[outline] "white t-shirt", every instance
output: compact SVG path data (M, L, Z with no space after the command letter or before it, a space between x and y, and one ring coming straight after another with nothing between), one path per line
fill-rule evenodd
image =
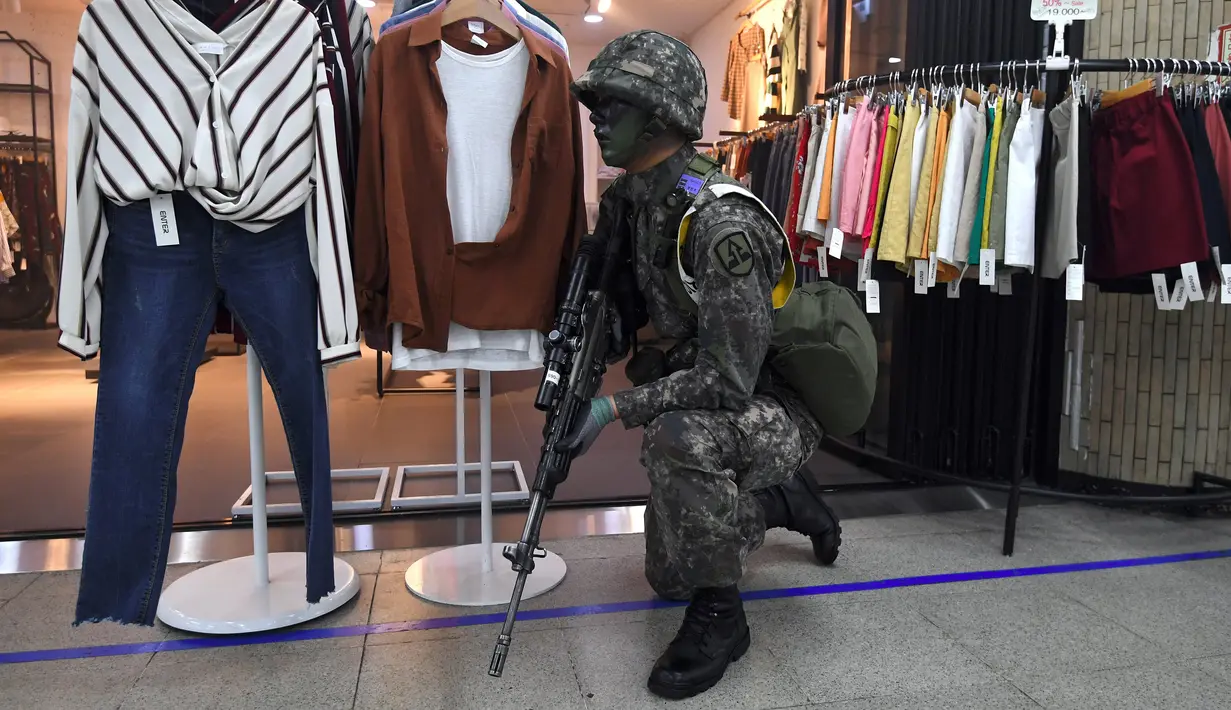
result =
M512 137L521 108L530 56L523 40L505 51L485 56L467 54L441 42L441 54L436 64L447 106L446 134L449 147L446 182L454 243L492 243L507 219L512 189ZM544 354L541 335L533 330L503 331L477 331L453 322L449 326L448 352L442 353L424 349L408 349L401 345L401 323L393 326L392 363L393 369L421 371L462 368L499 371L534 369L541 366Z

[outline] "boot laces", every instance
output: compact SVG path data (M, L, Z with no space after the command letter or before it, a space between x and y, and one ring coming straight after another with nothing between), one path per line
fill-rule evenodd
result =
M677 637L679 640L690 639L702 639L708 632L719 616L717 599L710 595L698 595L686 609L683 623Z

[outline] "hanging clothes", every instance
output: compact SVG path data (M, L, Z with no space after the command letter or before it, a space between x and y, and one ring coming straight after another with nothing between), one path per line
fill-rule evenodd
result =
M866 248L878 249L885 211L892 175L897 162L897 154L899 143L901 118L900 107L895 104L888 107L883 143L884 149L882 153L877 194L875 208L874 224Z
M1123 278L1163 271L1187 262L1201 262L1209 258L1210 251L1195 165L1169 93L1157 97L1149 87L1132 87L1126 92L1102 92L1102 106L1093 116L1094 138L1092 148L1096 208L1104 228L1099 241L1089 245L1086 257L1086 273L1089 281ZM1046 263L1056 273L1054 260ZM1049 253L1055 253L1059 247L1051 246Z
M1004 263L1008 266L1033 270L1035 266L1037 192L1038 166L1042 158L1042 145L1046 113L1044 107L1032 105L1028 100L1023 106L1015 128L1010 147L1010 156L1007 178L1005 214L1005 254Z
M951 121L945 166L941 179L941 194L937 228L936 250L938 262L956 267L960 263L956 256L956 237L966 177L974 143L977 105L966 98L966 90L959 89L957 102L958 106ZM964 255L960 262L965 263Z
M786 0L779 41L781 88L780 112L791 114L801 112L807 100L806 91L806 62L807 52L802 40L805 35L803 6L800 0Z
M728 116L740 122L742 131L750 131L758 125L765 92L766 77L765 34L762 26L748 22L730 41L720 100L728 103Z
M1008 182L1008 169L1012 141L1021 113L1020 96L1010 96L1005 99L1003 107L1003 125L998 145L995 171L997 176L994 183L990 219L988 228L989 238L989 248L995 251L997 261L1004 263L1006 240L1006 215Z
M768 101L763 108L768 112L777 114L782 112L782 49L779 39L778 29L773 29L771 33L769 44L770 51L767 78L767 97Z
M885 207L877 252L878 260L905 265L911 209L910 205L913 176L913 158L917 128L921 122L921 105L912 98L908 103L901 124L899 140Z
M982 181L984 160L988 146L988 120L986 98L983 98L976 110L974 116L972 148L963 188L955 238L955 260L963 266L979 262L969 260L973 240L977 254L979 239L972 240L976 213L983 203L979 200L979 192Z

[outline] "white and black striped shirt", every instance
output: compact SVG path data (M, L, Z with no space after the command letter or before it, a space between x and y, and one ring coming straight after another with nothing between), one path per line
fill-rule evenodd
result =
M309 12L291 0L267 0L259 8L216 34L172 0L93 0L82 17L74 61L69 122L67 199L62 277L59 304L60 345L84 358L98 352L101 309L101 263L109 231L101 209L103 197L122 206L166 192L185 190L216 219L230 221L251 232L264 231L298 209L307 209L309 246L318 280L321 360L332 363L359 355L359 337L333 107L325 70L319 25Z

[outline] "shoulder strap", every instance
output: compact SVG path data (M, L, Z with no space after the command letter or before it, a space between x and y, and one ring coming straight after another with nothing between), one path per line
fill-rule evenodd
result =
M778 229L786 258L783 272L773 290L773 304L775 309L780 309L785 305L794 289L796 280L794 261L791 254L788 238L770 209L755 195L738 183L730 182L723 182L705 186L707 193L717 199L729 194L738 194L752 200ZM677 235L676 258L679 280L690 302L695 306L698 297L695 279L684 270L682 258L685 243L692 216L698 210L695 198L692 204L685 213L680 222ZM709 200L701 200L703 204Z

